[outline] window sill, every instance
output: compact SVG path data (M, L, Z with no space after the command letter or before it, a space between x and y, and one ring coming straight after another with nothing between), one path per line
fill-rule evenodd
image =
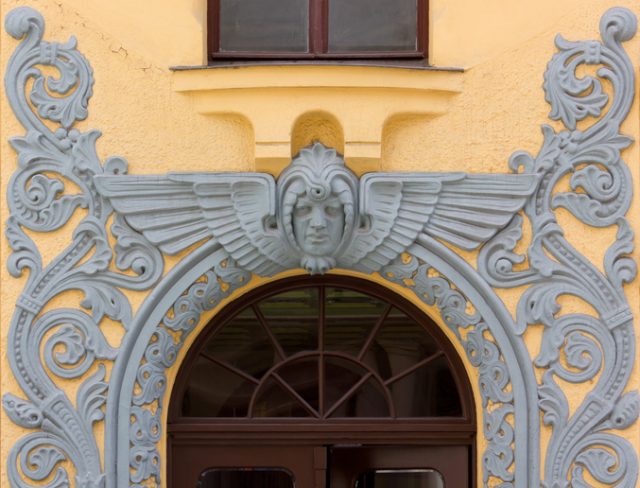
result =
M177 66L172 66L168 69L172 71L213 70L222 68L245 67L277 66L363 66L377 68L381 67L386 68L392 68L413 69L425 71L464 72L464 68L454 67L439 67L426 65L424 59L360 59L356 58L346 59L292 59L288 60L278 59L230 59L218 58L207 65Z
M375 171L380 160L382 136L385 124L394 116L438 116L447 112L452 98L462 91L463 70L456 68L439 68L411 65L382 66L378 63L349 61L348 64L332 62L242 62L234 61L207 66L173 67L173 90L193 97L196 110L202 114L232 114L244 116L252 126L255 138L256 169L277 172L278 163L285 164L298 149L292 143L296 122L309 113L325 113L336 121L342 132L344 157L356 171Z

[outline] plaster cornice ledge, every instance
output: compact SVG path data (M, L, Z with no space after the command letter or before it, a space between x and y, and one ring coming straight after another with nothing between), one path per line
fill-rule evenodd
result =
M384 124L390 118L397 115L440 116L448 111L451 99L462 91L464 73L460 70L415 70L403 68L359 66L267 66L180 70L173 73L173 87L176 92L185 93L192 97L199 114L237 114L248 120L253 128L255 139L255 157L258 164L265 160L286 162L292 157L291 136L292 128L298 118L308 112L321 111L334 115L344 133L344 155L347 162L354 163L378 160L381 156L381 143Z

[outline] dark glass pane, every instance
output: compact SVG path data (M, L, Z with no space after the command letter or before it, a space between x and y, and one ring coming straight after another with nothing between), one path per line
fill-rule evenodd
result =
M294 488L293 478L290 473L282 469L274 468L226 468L222 469L208 469L201 474L196 488Z
M342 358L329 356L325 358L324 368L325 386L325 399L324 408L327 413L367 372L363 367L353 362ZM354 416L355 410L355 402L347 400L338 407L334 416L347 417Z
M371 331L386 309L386 303L374 297L350 290L338 288L326 288L325 323L325 350L345 352L357 356Z
M380 51L417 51L417 0L329 0L329 37L328 42L329 52Z
M319 405L319 387L318 383L319 375L318 371L319 361L318 357L315 356L311 358L298 360L286 365L277 371L278 375L315 410L318 411Z
M262 377L264 373L272 367L277 358L274 347L263 327L261 326L252 310L246 309L231 320L208 341L202 352L207 355L229 364L258 379Z
M291 52L307 52L308 34L308 0L220 0L220 52L253 52L268 51Z
M395 308L389 315L363 358L364 362L386 380L406 370L417 363L440 350L438 345L423 327Z
M314 415L310 412L296 399L278 383L272 379L268 379L255 402L252 413L253 417L309 417Z
M315 351L318 346L318 336L319 300L317 288L307 288L284 293L273 296L260 302L259 307L274 335L287 355L294 354L303 351Z
M437 471L433 470L386 470L374 470L363 473L358 476L355 486L357 488L445 488L443 476Z
M451 374L447 360L443 355L424 365L405 377L394 382L389 385L395 404L397 417L424 417L447 416L462 416L462 408L455 382Z
M369 379L350 396L343 405L330 415L331 418L346 417L388 417L390 414L388 403L384 394L384 389L377 381Z
M255 417L386 417L391 414L388 396L392 398L396 417L410 417L462 416L460 399L448 362L438 345L424 327L396 308L388 309L388 303L362 293L335 287L327 287L325 297L324 352L318 351L320 304L318 287L309 287L274 295L242 311L221 327L207 342L194 362L183 399L182 415L194 417L244 417L250 414ZM264 381L251 408L250 403L259 382Z
M237 374L201 356L196 359L191 371L189 382L183 398L182 412L184 416L195 417L246 417L250 399L256 385Z

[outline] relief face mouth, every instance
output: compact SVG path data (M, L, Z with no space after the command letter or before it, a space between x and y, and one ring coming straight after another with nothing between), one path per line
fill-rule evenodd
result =
M307 235L307 240L312 244L317 245L326 243L330 240L328 234L324 233L323 234L313 233L315 234L311 234Z

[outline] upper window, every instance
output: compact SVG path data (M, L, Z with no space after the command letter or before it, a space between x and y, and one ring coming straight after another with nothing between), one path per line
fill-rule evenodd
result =
M209 45L210 59L372 59L380 58L411 59L422 59L426 57L427 22L426 15L426 0L209 0Z

